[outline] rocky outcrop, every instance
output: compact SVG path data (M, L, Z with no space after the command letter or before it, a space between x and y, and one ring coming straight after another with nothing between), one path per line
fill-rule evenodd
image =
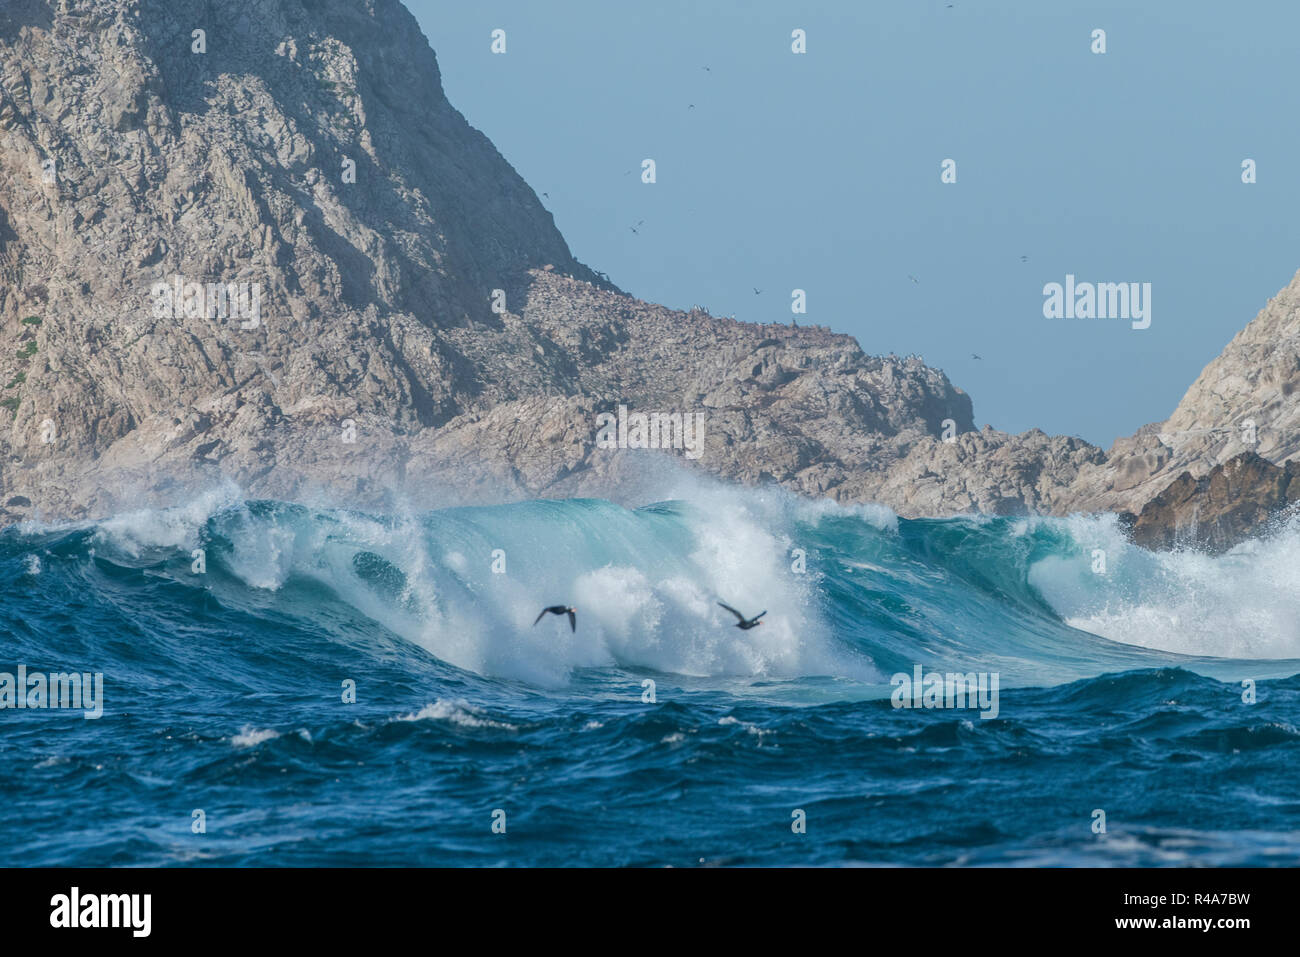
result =
M655 306L543 268L530 274L521 311L500 317L511 345L482 364L502 363L518 374L434 428L398 428L390 417L336 388L284 405L264 382L219 391L179 410L149 415L92 461L53 454L9 473L9 488L60 514L94 514L120 509L158 489L164 498L226 476L253 495L293 498L320 493L359 505L430 504L543 495L614 494L640 482L646 469L698 468L740 483L770 483L849 500L860 494L868 469L883 469L916 443L935 443L948 421L954 430L974 435L970 399L917 359L867 356L852 338L815 327L763 326ZM685 448L644 455L597 447L600 414L627 412L703 416L702 445L694 457ZM475 345L473 327L446 334L467 354Z
M217 480L232 479L250 496L326 497L365 507L534 496L636 494L660 472L684 469L846 501L880 501L907 515L1130 510L1147 541L1166 545L1213 511L1216 548L1244 530L1276 497L1271 486L1251 492L1241 466L1220 486L1210 473L1246 449L1278 464L1300 454L1296 389L1300 382L1300 288L1294 280L1204 371L1171 417L1103 451L1076 438L976 429L969 397L917 357L868 356L853 339L819 327L764 326L664 308L629 297L573 257L535 193L445 99L434 53L398 0L231 0L217 19L202 0L7 0L0 17L0 524L32 516L85 518L145 503L172 503ZM700 448L642 451L601 447L600 416L620 411L704 418ZM1223 494L1247 496L1231 516Z
M608 491L647 460L596 448L597 415L615 409L706 416L702 454L675 462L743 482L776 482L814 494L850 495L864 468L881 468L913 443L974 426L969 398L917 359L867 356L853 339L816 327L761 326L663 308L629 298L574 259L532 190L443 96L435 57L409 14L395 0L235 3L216 21L200 0L18 0L0 11L0 245L0 453L0 519L96 515L142 501L167 501L222 476L253 495L329 495L362 505L468 495L502 497ZM243 283L261 295L258 316L204 314L202 296Z
M1200 374L1166 422L1146 426L1133 437L1116 442L1100 466L1082 471L1072 490L1071 507L1081 510L1127 510L1135 512L1187 471L1196 480L1245 453L1253 453L1277 465L1300 457L1300 276L1299 272Z
M1221 485L1202 481L1213 472L1223 477L1227 462L1255 458L1281 466L1300 457L1300 272L1201 373L1167 421L1146 425L1131 437L1119 439L1105 452L1077 439L1051 438L1033 431L1014 437L986 429L984 443L964 435L958 448L938 449L918 443L874 491L885 501L925 514L940 514L971 499L980 511L1025 509L1052 514L1107 511L1141 513L1149 501L1176 498L1191 483L1204 491ZM1274 513L1270 508L1252 511L1251 500L1271 501L1271 481L1265 472L1258 473L1259 488L1251 487L1253 471L1234 467L1232 489L1244 496L1242 513L1200 536L1187 532L1186 515L1153 506L1142 526L1142 541L1155 545L1184 539L1218 547L1240 540L1263 527L1244 518L1257 513L1261 523ZM1228 503L1210 504L1195 494L1193 499L1215 514Z
M155 417L185 420L222 397L285 409L328 395L342 396L406 429L447 422L484 392L508 392L515 382L508 330L490 308L494 289L515 295L531 269L547 265L588 281L597 277L575 260L533 191L444 98L435 60L413 18L397 3L234 3L217 18L203 2L95 0L73 4L19 0L0 9L0 256L7 280L0 289L0 427L19 462L91 460ZM155 284L175 277L194 283L248 284L261 296L258 323L160 310ZM195 52L194 31L203 29L206 52Z
M1292 461L1281 467L1272 464L1255 453L1247 452L1218 465L1198 480L1186 471L1141 509L1132 526L1132 537L1138 544L1155 549L1190 547L1215 553L1223 551L1266 528L1268 524L1284 517L1300 502L1300 462Z

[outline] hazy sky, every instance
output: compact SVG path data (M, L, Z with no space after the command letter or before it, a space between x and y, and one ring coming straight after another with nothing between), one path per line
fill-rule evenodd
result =
M1300 268L1300 124L1295 123L1300 4L1278 0L1122 0L827 0L473 0L407 0L438 55L448 97L543 197L575 255L635 296L681 309L697 303L744 320L790 322L790 290L806 289L809 313L798 320L851 333L869 353L919 353L972 395L979 425L1075 434L1102 445L1168 415L1200 371ZM1126 321L1045 319L1043 287L1069 274L1084 282L1151 282L1151 327L1134 331ZM642 184L639 163L656 160L658 183ZM807 31L807 54L790 52L795 27ZM941 162L956 160L957 183L940 183ZM507 54L491 53L491 32L506 30ZM1242 184L1241 163L1256 160L1258 183ZM1106 30L1106 54L1090 52L1095 28Z

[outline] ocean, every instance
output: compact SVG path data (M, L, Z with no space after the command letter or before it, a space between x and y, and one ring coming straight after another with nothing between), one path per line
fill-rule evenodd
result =
M88 524L23 524L0 531L0 673L0 755L0 865L193 866L1293 865L1300 861L1296 772L1300 748L1300 526L1215 557L1188 552L1151 554L1128 544L1113 517L902 519L883 507L848 507L702 481L637 509L586 498L392 514L254 500L222 487L171 510L143 510ZM37 674L103 675L95 708L57 697L22 697ZM969 675L985 683L983 701L908 688L916 675ZM560 616L534 617L555 603L577 607L577 632ZM764 619L744 632L718 601Z

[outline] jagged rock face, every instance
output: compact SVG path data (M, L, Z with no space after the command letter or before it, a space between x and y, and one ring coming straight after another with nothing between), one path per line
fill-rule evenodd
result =
M595 491L646 461L595 448L597 414L616 409L706 414L704 454L686 464L747 483L773 481L816 493L844 494L856 473L898 457L893 448L938 434L947 419L963 432L974 428L969 398L917 360L867 357L852 339L819 329L751 325L659 308L624 296L574 259L535 195L488 142L445 100L434 55L410 15L394 0L289 0L212 5L198 0L20 0L0 10L0 383L1 505L10 516L102 513L150 490L164 495L223 473L253 494L303 495L318 490L366 503L439 483L497 496ZM261 287L259 316L213 317L194 307L207 282Z
M863 492L902 508L905 514L943 514L955 510L1061 513L1109 511L1142 513L1134 535L1150 547L1167 547L1185 541L1217 551L1262 530L1285 503L1277 496L1272 473L1242 466L1258 457L1260 462L1290 463L1300 456L1300 277L1299 273L1200 375L1167 421L1144 426L1133 436L1117 440L1107 453L1078 439L1050 438L1035 430L1014 436L987 429L952 446L920 442L887 471L885 481ZM1220 497L1229 490L1242 496L1240 509ZM1206 517L1197 525L1196 510ZM1239 476L1223 485L1228 475Z
M898 447L899 457L882 470L862 475L848 490L850 499L888 502L906 516L929 516L976 512L995 515L1065 512L1070 502L1070 483L1086 468L1104 461L1104 452L1082 440L1069 437L1052 437L1036 429L1015 436L986 427L981 431L962 434L953 443L929 438Z
M225 475L250 494L290 498L322 494L361 506L554 495L618 495L680 466L751 484L776 483L807 495L886 503L905 515L1138 510L1186 470L1196 488L1178 486L1140 524L1151 543L1184 520L1185 505L1219 488L1196 480L1242 450L1243 420L1255 420L1261 455L1279 462L1300 453L1295 390L1300 378L1300 289L1294 281L1208 366L1171 418L1103 451L1075 438L975 430L970 398L917 359L866 356L853 339L816 327L760 326L666 309L629 298L575 259L532 190L444 98L435 57L410 14L395 0L229 0L219 8L202 0L5 0L0 22L0 520L100 515L138 502L167 503ZM700 455L598 448L598 416L618 410L705 416ZM259 289L257 317L201 315L193 290L208 294ZM1250 522L1224 519L1224 537Z
M1250 450L1275 463L1287 462L1300 452L1300 273L1294 279L1230 342L1221 355L1207 366L1161 429L1161 440L1173 449L1173 460L1217 464Z
M89 0L72 4L26 0L0 9L0 306L0 385L21 379L3 392L0 428L21 458L98 454L154 416L185 420L193 407L232 394L282 410L323 397L346 396L410 429L445 422L510 375L507 369L468 358L452 343L449 331L473 328L483 353L507 332L490 308L492 289L514 292L542 264L588 279L527 184L443 97L436 62L413 18L398 2L232 2L216 8L198 0ZM259 283L262 289L260 325L157 313L153 284L177 275L199 283ZM42 442L41 422L54 421L60 441ZM195 53L194 30L205 30L206 53Z
M1193 547L1211 552L1221 552L1256 533L1300 502L1300 463L1292 461L1281 467L1272 464L1255 453L1247 452L1215 466L1208 474L1198 479L1186 471L1143 507L1132 527L1133 540L1147 548Z
M386 416L363 407L355 396L334 394L281 409L263 390L224 394L195 405L181 423L157 418L142 423L95 460L58 473L12 473L10 488L60 514L107 513L152 490L167 495L225 474L253 495L294 499L321 493L358 505L434 504L543 495L635 495L649 470L695 468L748 484L774 483L849 500L869 469L882 468L913 443L933 441L948 419L958 431L974 429L969 398L917 359L866 356L853 339L818 327L761 326L643 303L578 279L539 269L531 276L522 313L502 316L510 341L495 359L518 371L513 383L436 428L397 431ZM694 458L684 448L656 452L599 448L600 414L630 411L701 416L702 444ZM448 334L471 354L472 329Z
M1138 510L1184 472L1197 479L1248 451L1279 465L1300 455L1300 321L1300 276L1299 272L1201 373L1167 421L1146 426L1131 438L1116 441L1101 466L1082 471L1069 496L1072 506L1080 510Z

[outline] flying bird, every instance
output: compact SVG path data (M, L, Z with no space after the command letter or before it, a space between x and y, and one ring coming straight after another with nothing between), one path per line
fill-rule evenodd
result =
M1028 262L1028 256L1026 255L1021 255L1019 260L1023 263L1024 262Z
M631 231L635 234L639 234L637 227L643 225L644 221L645 220L641 220L634 226L629 227Z
M976 354L972 353L970 357L974 360L982 360L982 357Z
M909 274L908 278L914 283L918 283L919 285L919 280L914 276Z
M767 613L766 610L751 618L747 618L737 610L730 606L719 601L717 604L737 617L739 623L735 626L743 630L748 630L761 625L760 619Z
M757 295L761 295L761 290L754 288L754 294Z
M544 616L548 614L561 615L567 615L571 627L571 631L576 632L576 608L562 605L548 606L541 611L534 623L534 627L539 623Z

